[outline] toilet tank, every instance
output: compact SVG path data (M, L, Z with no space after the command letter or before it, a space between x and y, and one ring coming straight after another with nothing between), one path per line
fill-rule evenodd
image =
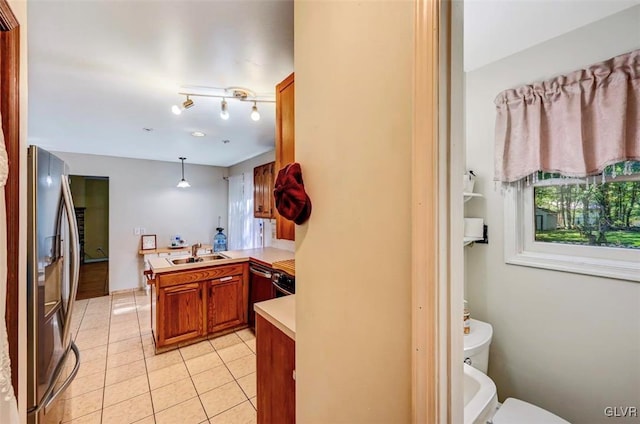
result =
M488 361L489 349L493 333L492 326L488 323L472 319L470 321L470 333L464 335L464 356L465 362L486 374L488 367Z

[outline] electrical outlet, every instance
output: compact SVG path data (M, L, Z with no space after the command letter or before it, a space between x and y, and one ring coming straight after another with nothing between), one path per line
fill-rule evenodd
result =
M140 229L139 227L135 227L134 230L134 235L139 235L141 234Z
M146 228L142 227L141 229L140 227L140 234L144 235L145 233L146 235Z

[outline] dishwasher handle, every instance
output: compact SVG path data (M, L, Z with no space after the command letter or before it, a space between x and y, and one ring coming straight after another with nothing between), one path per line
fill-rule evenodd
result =
M266 270L251 266L250 265L249 269L252 274L260 276L271 280L272 276L271 272Z

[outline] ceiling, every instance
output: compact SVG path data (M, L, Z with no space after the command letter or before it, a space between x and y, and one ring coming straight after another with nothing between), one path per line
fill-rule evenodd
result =
M275 85L293 71L293 0L269 1L172 0L76 1L29 0L28 5L29 114L29 142L51 150L178 162L178 156L185 156L188 163L229 166L274 148L275 105L258 104L262 119L256 123L250 119L251 103L228 101L230 118L227 122L219 117L220 99L194 98L195 106L176 117L169 108L185 99L178 94L181 86L246 87L260 95L273 96ZM465 0L464 25L465 70L470 71L640 3L638 0ZM207 136L198 138L189 135L194 131L204 132Z
M138 0L64 1L30 0L28 5L29 115L28 142L51 150L178 162L179 155L187 157L186 163L229 166L274 148L275 104L257 104L262 118L256 123L249 118L252 104L229 100L229 121L220 119L220 99L192 98L196 105L177 116L171 113L170 107L185 100L177 94L181 86L246 87L258 94L273 97L276 84L293 71L293 1L148 1ZM204 132L207 136L198 138L190 135L194 131Z
M640 0L464 0L464 71L471 71L503 58L604 18L640 3Z

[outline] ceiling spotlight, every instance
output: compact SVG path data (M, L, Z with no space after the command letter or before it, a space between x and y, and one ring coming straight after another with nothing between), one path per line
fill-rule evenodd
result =
M259 121L260 119L260 114L258 111L256 102L254 102L254 104L252 108L251 117L251 119L255 121Z
M194 137L204 137L206 134L202 132L198 131L195 131L190 134Z
M224 100L224 97L221 103L221 109L220 116L223 120L227 120L229 119L228 106L225 98Z
M185 101L179 106L180 105L173 105L171 109L172 113L176 115L181 115L182 111L192 107L195 103L187 96Z
M178 188L186 188L190 187L190 185L188 181L184 179L184 160L187 158L183 157L179 157L182 163L182 178L177 185Z

